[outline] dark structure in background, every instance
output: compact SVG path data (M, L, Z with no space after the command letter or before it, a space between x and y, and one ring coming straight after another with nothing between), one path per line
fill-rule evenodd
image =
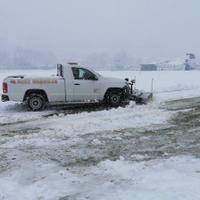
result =
M192 68L190 64L189 63L188 59L186 59L185 62L185 71L189 71L193 69Z
M195 54L191 53L187 53L186 56L190 57L188 58L191 59L191 60L196 58Z
M191 53L187 53L187 55L186 53L187 59L185 59L185 64L184 62L185 67L185 71L189 71L193 69L193 67L194 61L196 57L195 54Z
M158 70L158 66L155 64L141 64L141 71L157 71Z

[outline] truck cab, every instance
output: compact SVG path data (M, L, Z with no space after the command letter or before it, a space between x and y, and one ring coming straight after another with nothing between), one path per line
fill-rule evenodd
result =
M103 100L106 93L108 89L123 89L126 85L126 81L121 79L113 78L108 78L104 77L91 69L80 66L78 64L74 63L70 63L69 66L63 65L58 65L58 74L59 74L64 78L65 82L65 86L66 102L95 102Z

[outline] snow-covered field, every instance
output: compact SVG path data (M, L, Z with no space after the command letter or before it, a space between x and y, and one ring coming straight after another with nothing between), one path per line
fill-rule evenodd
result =
M151 90L152 78L154 85L154 102L144 106L137 106L133 103L124 108L105 110L100 109L93 112L84 112L73 114L68 114L67 110L63 111L51 109L40 113L27 112L24 106L13 102L5 103L0 103L0 200L46 199L51 200L74 200L78 199L105 200L114 199L125 200L134 199L138 200L147 199L179 199L196 200L200 198L199 186L200 182L200 159L195 156L197 152L191 153L191 149L185 151L185 147L199 147L198 140L193 141L185 134L183 139L177 126L178 132L174 136L170 121L179 111L162 108L166 101L200 96L200 71L178 72L169 72L165 71L155 72L129 72L125 71L115 72L104 71L100 74L108 76L133 79L136 77L138 89ZM50 75L55 73L55 70L29 70L25 71L15 70L1 70L0 75L0 84L5 76L24 74ZM191 131L199 131L197 127L193 124ZM181 111L186 112L184 106Z

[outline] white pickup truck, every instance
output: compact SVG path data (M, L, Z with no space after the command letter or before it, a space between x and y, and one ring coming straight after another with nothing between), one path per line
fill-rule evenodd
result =
M95 103L99 103L103 102L111 106L115 107L119 106L121 102L129 97L130 91L129 84L127 80L120 79L114 78L108 78L104 77L90 69L80 66L76 63L70 63L66 64L57 64L57 75L50 77L39 77L17 76L9 76L3 80L3 88L2 101L13 101L22 102L26 103L29 108L33 111L38 111L44 109L46 105L80 104Z

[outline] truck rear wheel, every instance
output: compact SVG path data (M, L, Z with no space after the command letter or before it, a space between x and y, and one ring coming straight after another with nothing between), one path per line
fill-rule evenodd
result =
M108 102L110 106L115 107L116 107L120 106L121 102L121 95L118 93L110 93L108 97L109 101L110 102Z
M35 111L40 111L44 109L46 102L44 97L40 94L31 94L28 98L28 99L27 103L30 110Z

